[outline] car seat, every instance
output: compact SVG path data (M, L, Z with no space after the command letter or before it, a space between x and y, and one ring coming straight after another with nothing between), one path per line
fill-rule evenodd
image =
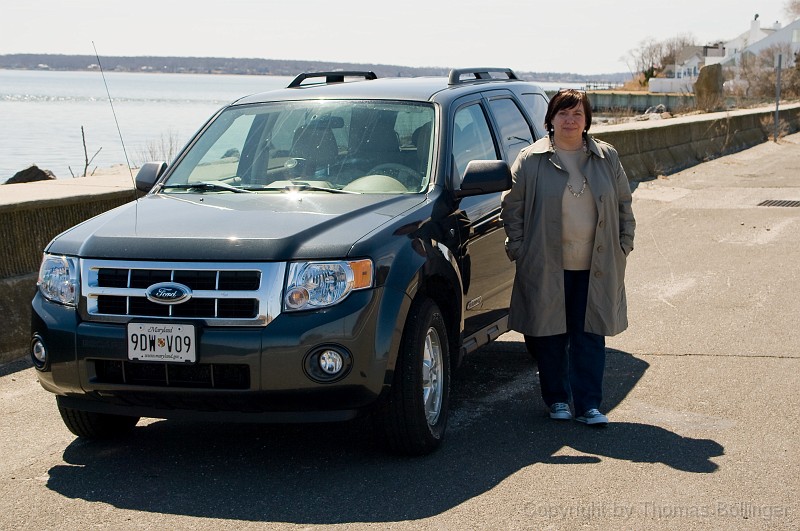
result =
M331 119L317 119L295 129L290 156L296 160L296 177L304 177L328 175L330 168L336 161L339 150L331 125Z

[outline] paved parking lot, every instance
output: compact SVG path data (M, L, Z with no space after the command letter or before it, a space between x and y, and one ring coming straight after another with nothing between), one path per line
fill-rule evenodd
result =
M549 421L539 398L535 369L518 335L511 332L469 357L454 379L453 411L445 445L434 455L413 460L386 455L372 439L363 423L328 426L209 425L148 420L125 442L88 443L76 441L62 425L52 397L38 387L35 371L22 363L0 368L0 529L304 529L311 528L378 529L798 529L800 525L800 444L798 435L800 339L800 208L757 206L764 200L800 200L800 133L661 178L636 184L633 207L638 221L636 247L628 261L629 331L610 339L604 408L613 422L605 429Z

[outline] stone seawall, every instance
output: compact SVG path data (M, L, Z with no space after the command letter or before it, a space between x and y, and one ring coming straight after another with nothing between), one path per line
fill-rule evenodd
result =
M7 185L0 185L0 289L4 295L0 299L0 314L3 318L3 325L0 331L0 364L27 355L30 332L30 303L34 293L42 251L51 239L70 227L134 199L133 185L130 176L118 173L111 175Z
M742 150L767 140L774 131L774 107L751 110L741 110L697 115L672 119L638 122L607 126L593 127L590 131L594 136L615 146L628 176L631 180L639 180L676 172L699 163ZM779 135L797 132L800 127L800 103L780 107Z
M0 365L27 355L29 339L30 301L33 296L42 250L51 239L66 229L91 217L130 201L134 196L131 176L123 174L0 186L0 285L3 295L0 299L0 315L4 317L0 340ZM614 145L631 180L642 180L672 173L710 159L738 151L766 141L773 132L774 108L749 109L662 120L593 127L591 134ZM800 128L800 103L782 106L780 113L780 129L782 134L797 132Z
M664 105L667 111L674 113L682 112L696 108L694 94L677 94L642 92L621 92L613 91L588 91L593 110L605 112L617 110L629 110L641 113L652 107L659 105Z

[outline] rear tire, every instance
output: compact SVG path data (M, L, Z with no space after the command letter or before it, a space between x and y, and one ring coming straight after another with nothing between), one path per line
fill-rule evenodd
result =
M68 408L58 404L59 412L66 427L76 436L89 439L105 439L119 437L129 434L134 428L139 420L139 417L105 414L90 412Z
M394 452L407 455L422 455L430 453L440 445L444 437L448 413L450 384L449 347L447 332L442 314L435 302L426 298L413 303L405 326L391 389L382 416L384 430L389 448Z

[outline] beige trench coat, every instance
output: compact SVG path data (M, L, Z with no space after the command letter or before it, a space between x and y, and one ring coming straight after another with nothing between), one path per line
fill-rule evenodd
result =
M516 273L510 306L509 327L525 335L542 336L566 333L566 320L562 255L562 200L568 177L551 146L549 138L545 137L521 151L512 167L513 187L503 195L502 218L507 237L506 250L509 258L516 261ZM627 328L627 303L624 282L627 256L633 248L635 221L631 206L632 198L629 183L616 150L609 144L589 137L587 143L590 155L582 170L597 206L598 220L591 262L588 298L584 331L605 336L616 335Z

